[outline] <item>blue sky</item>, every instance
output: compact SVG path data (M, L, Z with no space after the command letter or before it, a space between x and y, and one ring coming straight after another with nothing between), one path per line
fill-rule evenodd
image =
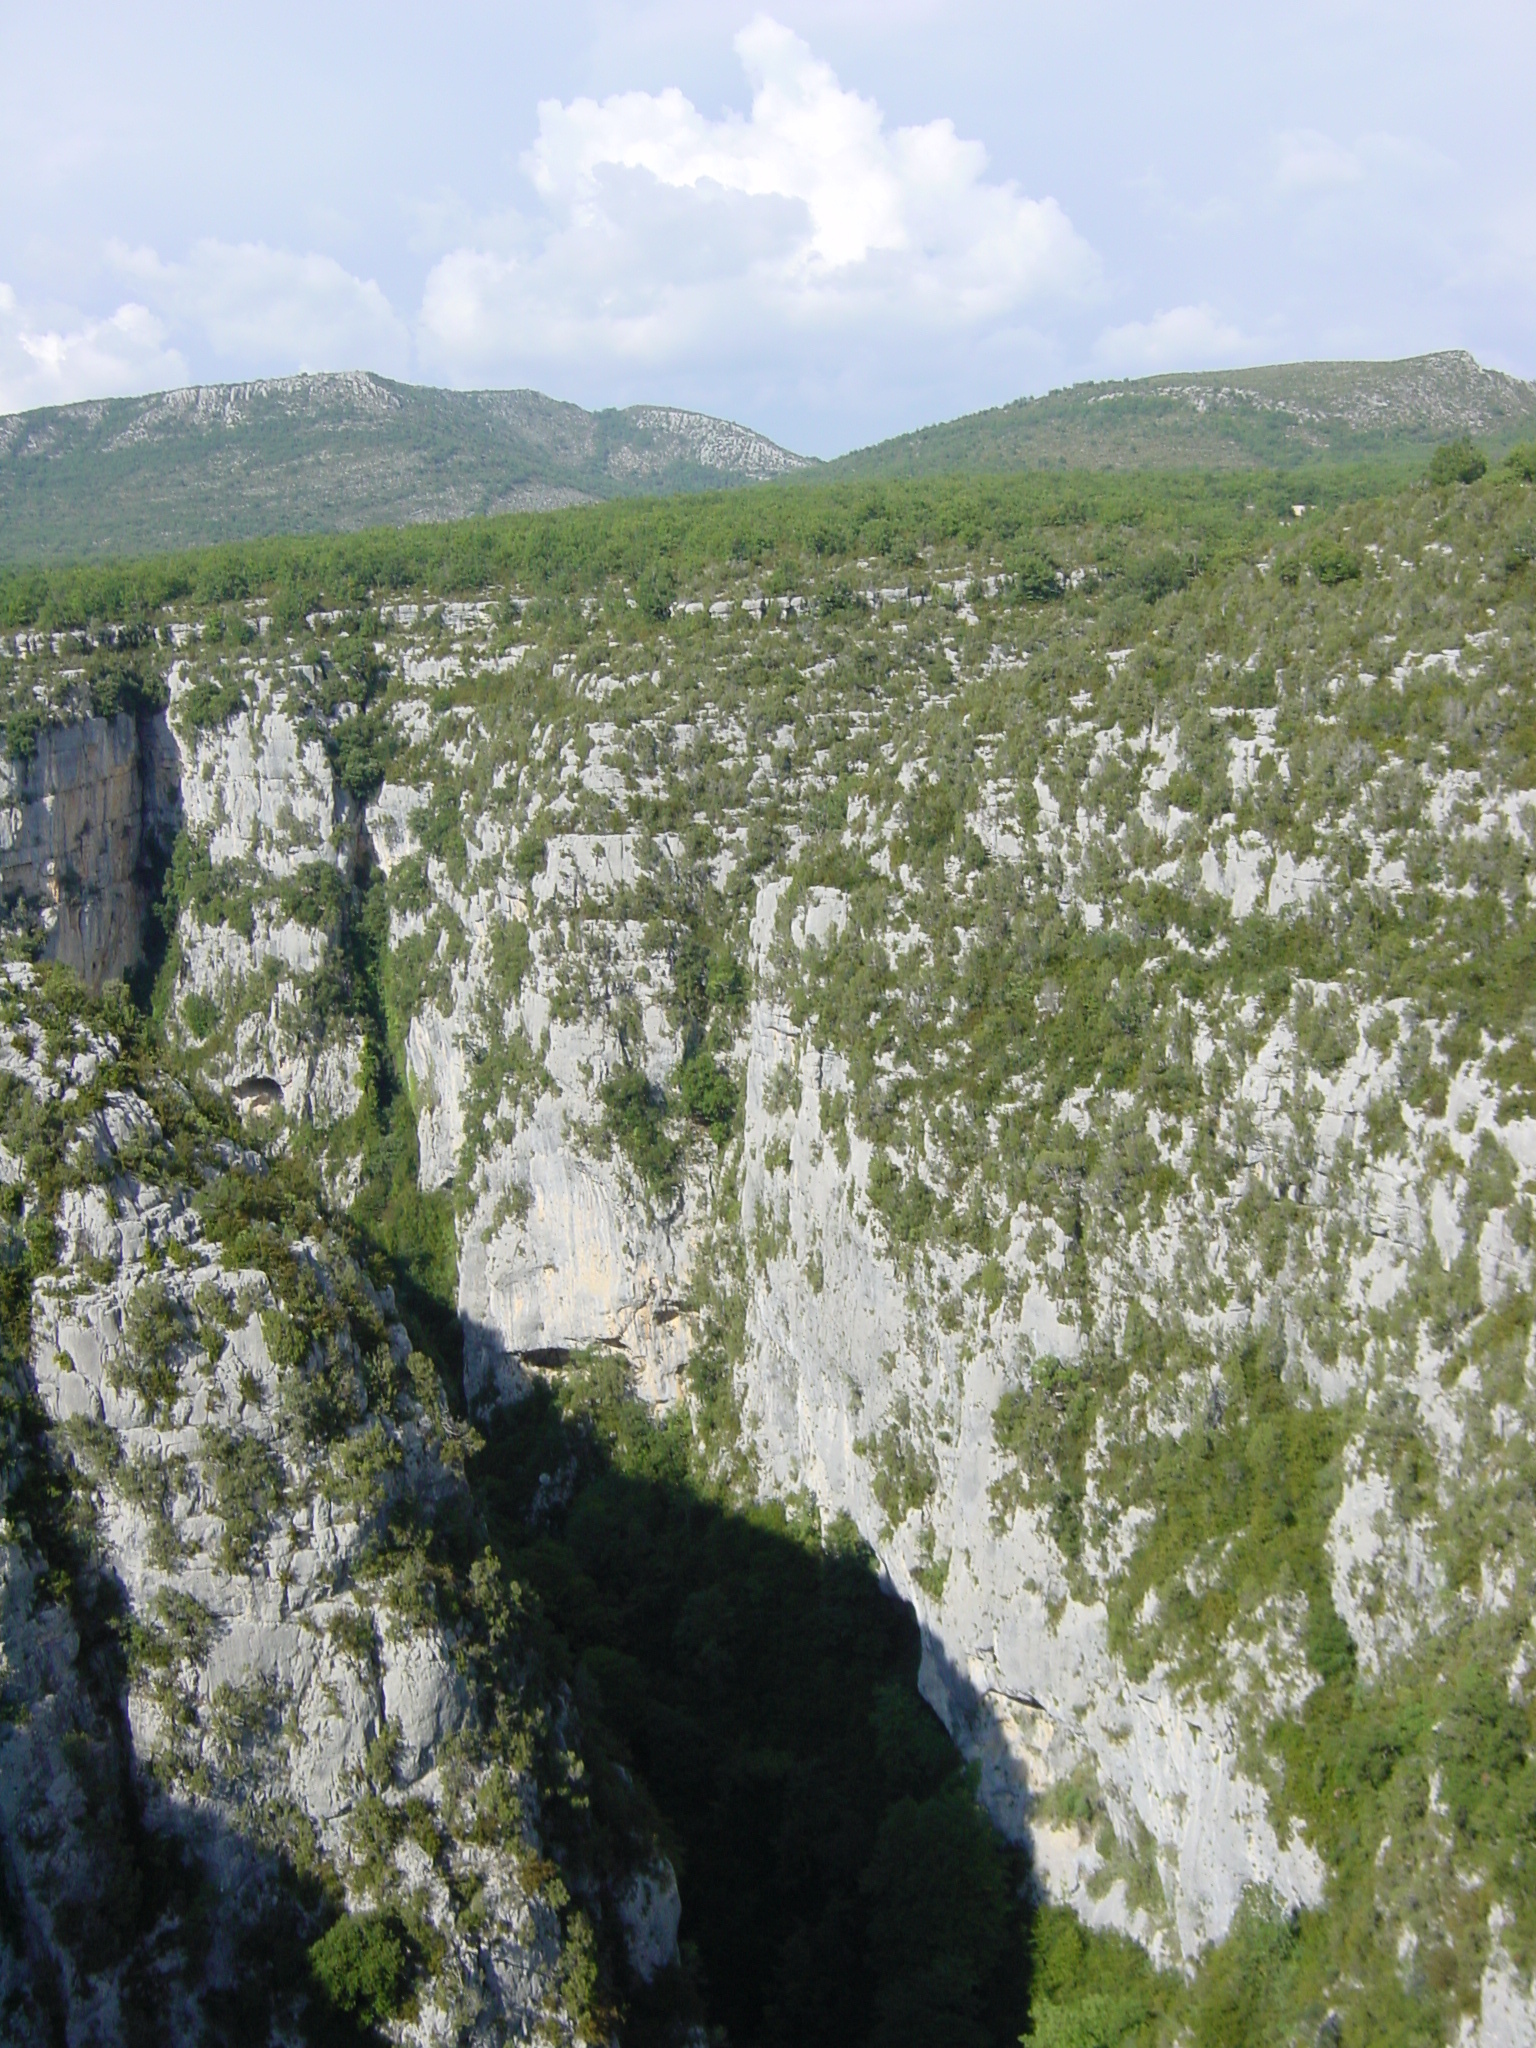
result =
M115 6L56 0L0 19L0 410L199 381L356 366L451 385L531 385L588 405L670 401L740 418L807 452L828 454L893 431L1080 378L1319 356L1388 356L1458 345L1501 367L1536 376L1536 153L1529 140L1536 6L1503 4L1075 5L836 0L813 6L455 4Z

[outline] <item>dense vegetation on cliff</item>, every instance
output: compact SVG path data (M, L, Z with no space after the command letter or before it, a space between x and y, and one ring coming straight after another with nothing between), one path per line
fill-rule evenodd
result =
M288 1378L339 1333L274 1253L241 1233L288 1228L252 1191L238 1220L198 1193L199 1257L263 1276L270 1432L238 1404L194 1441L59 1439L56 1457L122 1508L111 1540L151 1559L129 1591L151 1617L196 1542L228 1577L266 1541L274 1497L370 1428L427 1432L453 1514L390 1568L432 1599L438 1636L525 1704L528 1727L485 1713L540 1818L503 1831L542 1922L563 2025L619 2023L636 2042L722 2024L731 2039L1083 2043L1441 2042L1529 1994L1535 1828L1532 1259L1536 1230L1536 452L1420 478L1037 476L797 489L249 548L0 579L0 678L19 843L44 812L46 733L86 717L168 721L180 762L181 835L154 885L161 942L138 978L146 1101L190 1079L221 1094L224 1137L333 1266L392 1286L420 1362L290 1448ZM416 1781L380 1761L355 1795L386 1848L348 1847L302 1929L318 1978L399 2039L446 1921L378 1867L413 1870ZM109 1290L133 1366L111 1427L161 1431L164 1301L107 1279L77 1229L69 1288ZM653 1846L677 1872L681 1950L624 1935L628 1874ZM478 1837L437 1807L430 1853L462 1943L487 1923L454 1888ZM18 1324L17 1396L62 1429L67 1372ZM15 1148L27 1245L65 1201L31 1138ZM119 1131L95 1178L122 1210L150 1157ZM17 924L63 929L69 861Z

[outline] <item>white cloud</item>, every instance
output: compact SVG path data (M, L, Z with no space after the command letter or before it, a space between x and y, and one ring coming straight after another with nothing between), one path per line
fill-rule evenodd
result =
M545 212L444 254L426 279L418 337L424 355L452 373L565 363L713 366L769 361L797 371L876 332L886 353L956 342L1038 308L1083 300L1098 288L1098 260L1057 203L987 179L985 150L944 120L889 131L878 104L846 88L795 34L764 15L737 35L735 47L752 87L751 113L706 117L678 89L540 104L538 136L523 163Z
M1094 345L1094 360L1099 369L1130 375L1227 366L1251 351L1252 345L1238 328L1222 318L1214 307L1204 303L1173 307L1145 321L1127 323L1104 331Z
M19 302L14 287L0 283L0 411L171 387L189 382L188 356L198 362L199 374L240 376L343 367L406 369L410 362L410 334L375 281L359 279L328 255L295 253L255 243L233 244L204 239L182 261L165 261L152 249L109 245L108 262L133 295L106 318L54 308L42 313Z
M70 315L57 325L49 324L49 315L20 304L13 287L0 283L0 413L177 384L186 380L186 362L169 338L164 323L142 304L129 301L105 319Z
M408 360L409 334L376 281L359 279L329 255L293 252L258 243L233 244L207 238L195 244L184 261L164 262L154 250L113 245L109 253L116 267L176 328L197 334L223 364L238 375L306 369L401 366Z

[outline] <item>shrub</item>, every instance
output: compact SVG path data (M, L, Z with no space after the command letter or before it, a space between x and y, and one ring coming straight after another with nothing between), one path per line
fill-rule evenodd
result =
M1031 550L1024 555L1015 571L1014 584L1017 596L1027 602L1036 603L1053 601L1061 597L1063 593L1056 565L1045 552Z
M1431 483L1440 486L1475 483L1486 473L1487 461L1482 452L1465 435L1438 448L1431 459L1429 477Z
M200 1041L207 1038L218 1026L220 1015L217 1005L200 991L194 991L182 1000L180 1007L182 1020L193 1036Z
M1361 577L1362 565L1359 556L1339 542L1322 538L1308 550L1308 563L1316 580L1326 586L1336 586Z
M679 1094L684 1111L696 1123L709 1130L721 1146L727 1142L736 1115L737 1089L731 1077L717 1061L703 1052L697 1052L683 1063L679 1079Z
M370 1913L344 1915L308 1950L312 1978L332 2008L361 2025L381 2028L404 2013L414 1969L410 1943L398 1921L390 1914Z
M871 1201L884 1220L893 1242L900 1245L917 1243L924 1236L934 1216L934 1194L918 1174L904 1175L887 1154L880 1152L872 1159L867 1183Z
M9 714L6 730L6 745L9 758L19 764L29 761L36 753L43 722L35 707L23 705Z
M399 747L399 735L385 713L377 710L358 713L342 722L327 738L327 750L339 781L358 803L366 805L378 795Z
M525 885L529 885L536 876L544 872L547 859L547 833L534 823L525 830L519 840L513 856L514 872Z
M124 1320L125 1351L108 1366L109 1381L116 1389L130 1388L145 1402L152 1421L170 1409L180 1391L180 1374L172 1355L188 1333L182 1311L161 1281L151 1280L142 1284L131 1298Z
M609 1077L601 1089L605 1129L652 1193L666 1193L673 1186L680 1149L666 1128L666 1096L639 1069L624 1067Z
M854 1451L875 1467L870 1487L890 1529L898 1527L912 1511L923 1507L937 1489L938 1471L930 1455L913 1439L911 1406L905 1394L894 1403L891 1424L877 1435L857 1440Z
M669 617L677 589L675 577L663 566L647 571L636 586L636 605L642 617L653 622L660 623Z
M238 680L222 673L215 676L199 678L178 702L177 713L180 722L191 731L220 726L246 706L246 698Z
M135 715L143 711L163 709L168 701L168 693L163 679L147 669L140 655L103 651L93 654L88 664L88 692L92 714L103 719L125 713Z
M1195 565L1192 559L1167 548L1139 564L1132 573L1131 582L1149 604L1185 589L1194 577Z
M213 1492L215 1511L223 1524L220 1560L228 1571L246 1570L259 1543L263 1540L283 1496L281 1465L268 1445L248 1433L212 1427L203 1431L201 1447L203 1470Z
M1528 482L1536 482L1536 443L1529 443L1513 449L1506 458L1506 466L1517 476Z
M1014 1461L1015 1471L992 1487L993 1509L1003 1516L1020 1502L1022 1479L1048 1482L1052 1532L1066 1557L1075 1559L1081 1552L1086 1449L1091 1438L1095 1412L1094 1388L1088 1376L1075 1366L1048 1355L1034 1362L1029 1386L1006 1391L993 1414L993 1434L998 1450Z

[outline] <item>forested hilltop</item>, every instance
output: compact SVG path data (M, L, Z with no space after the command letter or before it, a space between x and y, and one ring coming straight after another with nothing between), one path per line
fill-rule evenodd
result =
M10 2038L798 2043L1503 2047L1536 2027L1536 1463L1536 446L1494 460L1457 443L1415 467L1157 476L1078 472L779 487L0 575L7 1032L0 1036L5 1406L0 1994Z

